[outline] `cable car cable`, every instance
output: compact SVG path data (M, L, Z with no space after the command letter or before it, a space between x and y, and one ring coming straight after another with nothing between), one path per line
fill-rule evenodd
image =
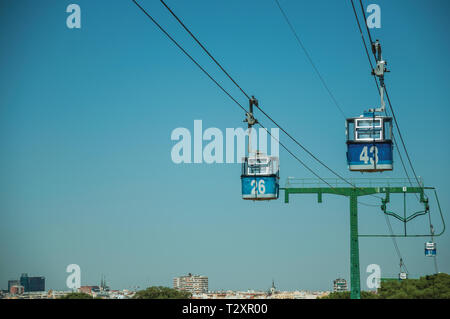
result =
M345 114L331 91L326 83L318 69L314 63L306 48L303 44L301 40L290 21L285 12L282 8L278 0L275 0L276 3L278 7L289 27L296 39L298 44L299 44L306 56L309 62L318 76L323 85L336 106L344 117L345 118Z
M132 0L141 11L160 29L178 48L202 71L231 99L243 110L246 112L248 111L229 93L196 61L174 38L149 14L136 0Z
M159 0L167 9L172 15L181 25L189 34L200 46L207 54L216 64L226 75L239 89L247 98L250 101L250 97L238 84L231 76L222 66L211 54L206 48L197 38L186 26L181 20L171 9L163 0Z
M351 2L353 10L356 20L361 37L368 60L371 68L371 73L373 69L373 67L369 52L368 52L365 39L360 24L355 7L353 1L354 0L351 0ZM375 75L373 75L376 85L379 92L379 86Z
M364 7L362 3L362 0L359 0L360 4L360 9L361 7L362 14L364 18L364 21L367 21L366 18ZM368 33L369 40L372 46L372 43L374 43L371 36L370 32L368 28L367 22L364 24L366 25L366 29ZM353 4L353 1L352 2Z
M397 254L398 258L403 259L401 252L398 246L398 244L396 238L392 236L393 237L391 237L395 250ZM394 234L389 218L386 214L384 214L386 223L391 234L392 235ZM409 273L405 263L403 261L403 265L406 270L407 273Z
M413 166L408 152L401 133L395 114L389 96L388 92L386 87L385 86L385 91L389 106L391 110L392 115L394 119L399 136L409 163L412 171L419 186L419 187L423 188L423 186L420 182L415 171Z
M286 147L280 140L276 138L259 122L256 124L259 124L269 135L272 138L276 141L291 155L298 161L306 168L315 176L330 187L330 188L334 189L334 187L316 173L310 168L301 160Z
M429 210L428 212L428 216L430 229L431 240L434 244L434 231L431 219L431 214ZM433 256L434 260L435 273L437 274L438 272L437 256L435 255Z

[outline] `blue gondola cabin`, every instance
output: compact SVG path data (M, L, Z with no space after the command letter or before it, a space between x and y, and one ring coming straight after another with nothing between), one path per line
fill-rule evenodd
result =
M248 157L243 157L241 181L242 185L242 198L246 200L269 200L278 199L279 195L279 161L278 157L268 156L259 152L255 152Z
M364 115L356 118L350 118L346 120L347 154L347 163L350 171L375 172L389 171L393 169L393 155L392 132L392 117L378 116L371 112L366 112Z
M429 257L433 257L436 256L436 243L432 242L426 242L425 245L425 256Z

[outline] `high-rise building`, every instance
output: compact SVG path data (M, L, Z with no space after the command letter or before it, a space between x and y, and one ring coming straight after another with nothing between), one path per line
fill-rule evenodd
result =
M347 291L348 287L347 286L347 281L345 279L339 278L333 281L333 291L336 292L340 292Z
M32 292L45 291L45 277L41 277L29 277L29 290L27 291Z
M27 273L22 273L21 277L20 278L20 285L24 287L24 291L26 292L28 291L29 283L29 278Z
M45 291L45 277L39 276L41 277L28 277L28 274L24 273L21 276L19 281L21 286L23 286L25 292L32 292Z
M187 291L193 293L207 293L208 291L208 277L206 276L193 275L190 273L186 276L175 277L173 280L173 286L175 289Z

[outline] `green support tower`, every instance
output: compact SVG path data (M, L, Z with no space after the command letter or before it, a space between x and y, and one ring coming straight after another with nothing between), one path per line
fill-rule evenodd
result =
M430 236L430 234L418 235L406 235L406 223L416 217L429 213L428 202L424 195L424 190L427 189L435 190L431 187L417 187L407 186L407 181L403 179L352 179L350 180L354 186L341 187L343 182L336 179L327 179L327 187L324 187L325 183L319 180L313 179L299 179L289 178L285 188L281 188L285 193L285 203L289 203L289 196L292 194L317 194L319 203L321 203L323 198L323 194L329 194L348 197L350 204L350 269L351 291L351 299L360 299L361 295L359 255L359 237L423 237ZM358 197L371 195L384 194L384 198L379 197L382 201L380 207L385 214L393 216L405 223L405 235L360 235L358 231ZM386 203L389 203L390 194L419 194L421 203L425 205L425 210L403 218L391 212L386 212ZM435 192L436 198L444 227L441 233L434 235L439 236L445 231L445 225L436 192ZM362 188L361 184L367 185Z

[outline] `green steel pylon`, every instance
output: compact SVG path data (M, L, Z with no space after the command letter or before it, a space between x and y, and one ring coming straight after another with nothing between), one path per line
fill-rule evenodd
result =
M351 268L350 272L351 286L351 299L360 299L360 276L359 253L359 248L358 225L358 219L357 194L351 194L350 197L350 262Z
M289 194L317 194L319 203L322 203L322 194L330 194L349 197L350 203L350 268L351 290L351 299L361 299L359 252L359 237L426 237L430 234L418 235L406 235L406 223L418 216L423 215L421 211L407 218L405 212L405 217L403 218L391 212L386 212L386 203L389 202L390 194L401 193L403 194L412 193L420 194L420 202L424 203L428 208L428 201L424 196L424 190L429 189L434 190L443 225L443 230L435 236L440 236L445 230L445 225L436 191L431 187L412 187L402 186L394 187L389 185L402 183L403 181L392 179L364 179L367 184L374 185L369 187L339 187L339 180L329 183L334 187L319 187L320 182L309 179L297 179L296 184L302 187L292 187L289 178L285 188L279 188L285 192L285 203L289 203ZM386 195L380 206L385 214L391 215L405 223L405 235L360 235L358 231L358 197L370 195L383 194ZM389 186L383 186L379 187L380 183L382 185L386 184Z

